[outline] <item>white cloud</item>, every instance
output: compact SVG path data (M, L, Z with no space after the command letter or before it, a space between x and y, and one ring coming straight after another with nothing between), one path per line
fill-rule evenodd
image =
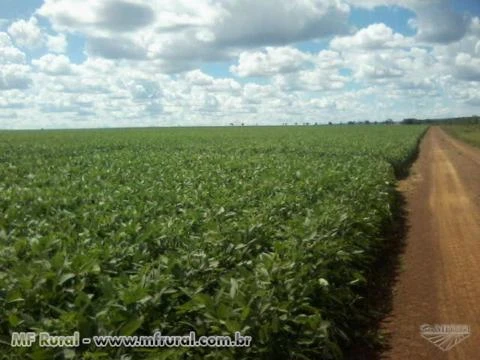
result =
M360 79L369 79L373 80L380 79L393 78L402 77L405 73L399 67L393 66L389 63L388 57L380 55L366 59L363 63L359 65L355 72L355 76Z
M300 72L298 80L295 85L300 89L312 91L337 90L342 89L349 80L347 77L341 75L336 73L326 72L322 70L318 69L317 70L305 71Z
M348 25L349 7L338 0L296 0L281 2L273 0L247 0L240 2L232 0L217 2L206 0L192 1L180 0L168 2L152 2L144 0L115 2L111 0L47 0L37 12L38 15L48 18L57 31L79 32L87 36L88 52L93 55L113 59L159 59L177 66L164 71L178 71L193 67L196 61L229 59L243 49L266 45L286 45L294 42L327 36L345 32Z
M450 43L461 39L465 34L467 30L469 21L468 17L465 16L454 11L449 3L449 0L437 1L437 3L432 6L421 4L415 6L414 9L417 14L417 19L414 24L417 29L417 36L419 40L432 43Z
M30 67L25 64L25 54L17 48L13 46L12 42L8 34L0 31L0 92L16 89L26 89L31 85L30 72Z
M67 40L65 34L57 34L53 35L48 33L39 26L37 18L33 16L27 21L22 19L14 22L8 27L8 33L14 41L17 46L30 50L38 50L46 47L50 52L59 53L65 53L67 49Z
M71 65L69 59L65 55L61 55L47 54L38 59L33 60L32 63L35 66L42 72L54 75L66 75L70 74L72 70Z
M378 85L390 83L399 88L407 86L416 86L415 78L425 78L438 70L438 59L426 48L415 46L419 43L412 37L407 37L393 32L391 28L382 23L378 23L359 30L351 36L336 37L331 41L330 46L341 54L344 66L352 71L354 79L358 82L374 83Z
M67 50L67 40L65 35L63 34L60 34L56 35L47 35L47 48L50 52L57 53L65 53Z
M438 72L438 61L428 50L421 48L412 48L408 50L404 49L395 49L381 50L370 52L345 52L346 64L351 69L356 80L361 82L365 81L369 83L387 83L394 84L401 87L405 84L413 84L418 83L417 79L424 79L433 76Z
M15 89L11 89L9 90L5 90L0 93L0 107L2 114L4 111L4 109L23 109L27 106L26 104L27 100L23 90Z
M292 47L267 47L265 51L243 52L239 55L238 66L231 66L230 71L241 77L256 76L269 76L281 73L295 72L306 66L311 59L311 56Z
M346 0L350 5L363 8L372 9L379 6L398 6L408 8L413 8L419 5L427 5L431 6L436 5L442 2L444 0Z
M480 58L479 48L480 38L480 19L476 17L472 19L472 20L465 36L460 40L452 43L436 45L433 49L433 53L443 67L439 71L450 74L460 81L480 81L477 70Z
M42 46L44 40L41 29L38 25L38 21L35 17L31 17L28 21L22 19L15 22L10 25L8 29L8 32L18 46L25 47L25 48L34 49Z
M447 8L445 0L299 0L285 1L183 0L161 1L133 0L46 0L33 17L13 22L8 33L0 34L0 126L8 126L8 119L13 119L10 127L69 127L153 125L193 125L264 124L320 122L343 120L384 120L388 118L447 116L478 110L480 99L478 87L480 62L480 21L478 17L467 19ZM380 5L402 6L416 13L411 23L416 26L417 34L413 36L401 35L382 22L355 29L348 24L350 9L346 4L370 8ZM84 37L86 47L75 49L87 57L82 64L73 64L69 58L79 60L77 54L68 54L67 38Z
M340 75L339 71L344 65L344 61L339 52L330 50L323 50L316 54L304 52L292 47L267 47L264 51L246 52L240 54L237 66L231 66L230 71L241 77L272 77L272 84L280 91L275 93L278 98L282 92L301 92L305 91L310 92L335 91L344 88L349 79L347 77ZM255 87L249 86L246 90L245 94L252 93L253 90L264 95L273 93L272 88L268 87ZM259 97L256 102L250 95L248 98L250 103L255 103L258 101L263 101L264 97Z
M313 61L319 68L324 69L341 68L344 64L344 60L339 52L330 50L321 50L317 56L313 58Z
M197 69L186 73L184 77L187 82L192 85L203 86L208 86L213 84L214 79L210 76Z
M385 48L406 47L411 45L412 41L400 34L396 33L389 27L382 23L376 23L358 31L358 32L351 36L339 37L334 38L331 42L331 47L338 50L356 48L363 50L380 49Z
M0 64L13 63L25 63L25 54L21 51L18 48L14 47L8 34L0 31Z
M240 92L241 86L238 82L233 79L229 78L215 78L209 75L208 75L197 69L186 73L181 79L185 81L185 85L189 87L200 87L207 91L211 93L219 93L224 92L231 93L235 93Z
M16 64L4 64L0 66L0 91L4 90L21 89L27 89L31 84L30 71L30 67L26 65Z
M480 57L476 58L473 57L469 54L463 53L459 53L455 59L455 64L456 66L455 71L457 76L461 79L469 81L480 81Z
M151 24L155 18L154 11L147 1L100 0L46 0L37 12L41 16L49 18L58 31L82 31L86 33L100 35L108 33L126 32L136 30Z
M88 39L86 47L86 52L93 56L103 57L109 59L119 59L142 60L146 60L146 49L130 39L119 36L115 38L103 37L92 37Z
M228 45L256 45L285 44L295 41L321 37L345 31L349 10L348 6L344 5L339 1L333 0L318 1L312 0L297 0L281 2L270 0L259 1L255 0L247 0L240 2L231 0L225 2L224 8L226 15L212 28L219 42Z
M302 70L309 70L315 72L315 69L331 70L338 69L343 66L344 60L339 52L331 50L322 50L316 54L301 51L293 47L267 47L264 51L242 52L239 56L238 61L238 65L233 65L229 68L231 72L241 77L263 77L293 73L297 73ZM310 72L304 71L306 77Z
M244 86L242 93L242 97L250 104L262 104L266 99L279 98L285 95L281 92L275 87L271 85L261 85L253 83L249 83Z
M430 43L450 43L461 39L467 31L469 18L453 10L450 0L347 0L352 6L362 7L372 9L378 6L398 6L410 9L416 13L416 18L409 23L417 30L417 36L418 40Z
M311 91L316 92L341 90L349 80L348 78L339 74L338 72L327 69L316 68L311 70L303 70L296 73L274 76L274 84L284 91L305 91L309 92Z

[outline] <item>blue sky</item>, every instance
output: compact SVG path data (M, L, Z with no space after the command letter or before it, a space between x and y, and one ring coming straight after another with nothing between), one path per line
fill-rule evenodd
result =
M3 0L0 4L0 128L54 128L192 125L265 124L312 122L400 119L407 117L442 117L480 114L480 2L476 0L321 0L257 1L173 0L168 2L140 0Z

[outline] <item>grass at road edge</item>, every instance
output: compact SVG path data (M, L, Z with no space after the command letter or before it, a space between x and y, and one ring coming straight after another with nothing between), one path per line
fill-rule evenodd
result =
M442 129L446 131L449 134L469 144L480 148L480 124L470 124L468 125L448 125L442 126Z

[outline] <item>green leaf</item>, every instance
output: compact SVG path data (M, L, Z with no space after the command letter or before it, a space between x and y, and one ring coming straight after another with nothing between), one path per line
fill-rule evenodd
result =
M237 279L231 278L230 281L230 289L229 294L232 299L236 297L235 296L237 293L238 287L238 285L239 287Z
M71 273L66 273L68 274L63 274L60 278L58 284L61 285L62 285L69 280L75 277L75 274Z
M144 320L144 319L143 315L139 317L135 317L131 319L125 324L121 327L120 334L125 336L129 336L133 334L139 328L140 328Z
M16 314L11 314L8 316L8 320L11 327L16 327L21 324L23 323L23 319L22 321Z
M69 348L65 348L63 351L63 355L65 359L74 359L76 355L75 350Z
M325 279L324 278L320 278L319 277L318 282L320 285L320 286L324 287L328 287L329 286L329 282Z

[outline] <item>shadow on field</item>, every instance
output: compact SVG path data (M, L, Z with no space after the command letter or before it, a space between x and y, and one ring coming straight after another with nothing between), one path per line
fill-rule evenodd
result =
M395 209L393 221L387 228L383 237L386 241L386 245L379 253L377 259L373 264L370 272L367 277L368 284L363 295L365 300L365 308L376 314L371 320L363 329L358 329L363 338L355 343L349 348L345 350L345 359L358 360L379 360L384 352L390 348L389 343L389 334L384 333L381 327L382 321L392 312L393 296L393 290L399 274L401 270L401 257L404 252L406 243L406 236L408 231L406 207L406 200L403 194L396 190Z

